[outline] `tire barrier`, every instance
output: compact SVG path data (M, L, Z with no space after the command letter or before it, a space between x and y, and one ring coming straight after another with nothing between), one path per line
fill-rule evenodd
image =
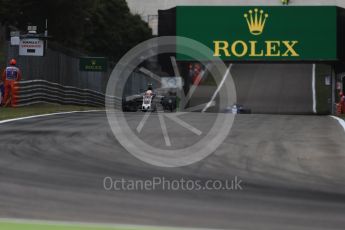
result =
M12 96L15 102L15 106L18 107L26 106L41 103L52 103L66 105L80 105L84 106L105 107L105 94L95 91L88 89L81 89L76 87L68 86L64 86L57 83L50 82L45 80L30 80L28 81L21 81L16 83L16 93ZM115 104L121 105L121 99L113 98Z

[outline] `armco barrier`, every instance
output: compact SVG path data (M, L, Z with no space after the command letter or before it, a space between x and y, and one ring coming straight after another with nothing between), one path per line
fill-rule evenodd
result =
M20 107L40 103L54 103L67 105L79 105L90 106L103 107L105 104L105 95L99 92L87 89L82 89L75 87L69 86L65 86L55 83L43 80L31 80L27 81L23 81L17 82L16 87L16 94L14 98L16 107ZM115 104L118 106L121 104L121 99L117 98L113 98Z

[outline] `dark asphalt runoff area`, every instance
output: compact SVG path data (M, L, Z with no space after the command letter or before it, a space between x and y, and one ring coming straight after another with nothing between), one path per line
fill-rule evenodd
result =
M0 125L0 218L14 218L111 223L204 228L215 228L245 230L293 230L322 230L345 229L345 132L335 119L325 116L269 115L241 115L237 116L231 131L224 143L211 155L205 159L192 165L179 168L162 168L149 165L139 160L127 152L116 140L110 129L104 112L95 112L51 116L11 122ZM156 177L178 180L182 178L204 182L211 179L225 181L236 177L243 181L242 188L237 190L169 191L161 189L149 191L105 191L103 184L104 177L132 180L149 180ZM147 136L156 136L160 129L159 125L152 127L146 127ZM141 113L128 114L129 119L140 121Z

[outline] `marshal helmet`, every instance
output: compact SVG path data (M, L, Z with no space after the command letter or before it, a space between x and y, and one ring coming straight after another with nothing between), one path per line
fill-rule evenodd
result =
M17 63L18 62L14 59L11 59L9 63L11 65L16 65Z

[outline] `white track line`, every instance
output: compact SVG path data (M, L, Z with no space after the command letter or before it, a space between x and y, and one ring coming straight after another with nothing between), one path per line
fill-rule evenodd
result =
M144 126L147 120L151 114L151 112L147 112L147 114L146 112L143 118L137 127L137 131L139 134L142 130L142 129Z
M171 115L164 115L167 117L177 123L181 126L185 128L199 136L202 134L202 131L201 131L196 128L195 128L187 123L178 118L175 114Z
M142 66L139 70L139 71L155 80L159 82L161 82L161 78L157 75L149 70L143 67Z
M192 85L189 90L186 97L185 98L185 104L189 102L191 98L198 86L200 82L204 77L210 67L210 64L207 64L205 69L206 70L202 72L202 76L199 78L197 78L197 81L193 84Z
M181 77L178 67L176 60L174 56L169 57L171 58L171 63L172 61L173 70L176 78L177 77Z
M316 99L316 81L315 79L316 75L315 77L316 71L316 66L314 63L312 66L312 90L313 106L313 113L315 114L317 113L316 102L317 104Z
M179 90L178 91L178 95L176 95L180 97L180 109L184 109L186 104L189 101L186 101L186 99L185 94L183 89ZM179 72L178 66L176 60L174 56L172 56L170 57L173 68L174 73L175 77L181 77L180 70Z
M336 120L337 120L344 130L345 132L345 120L342 119L338 117L334 116L329 116L331 117Z
M212 103L215 99L220 90L225 82L226 79L229 74L232 79L231 73L232 72L230 72L233 65L234 64L230 64L225 73L222 80L221 81L218 87L214 93L211 99L207 104L203 110L202 111L202 112L206 112L206 111L212 104Z
M213 107L217 104L216 103L215 101L212 101L210 106L208 103L201 104L196 106L190 107L184 110L183 112L194 112L200 110L202 110L207 104L209 107Z
M160 124L162 131L166 146L171 146L171 144L167 129L164 119L163 115L159 113L158 112L158 116Z
M30 119L44 117L59 115L63 115L77 113L81 113L98 112L103 112L106 110L88 110L84 111L75 111L61 112L45 114L29 116L25 117L15 118L11 119L3 120L0 121L0 125L3 124L18 121Z
M159 226L139 225L122 224L102 223L94 223L80 222L58 221L41 220L29 219L6 218L0 218L0 223L7 223L22 224L45 225L61 226L82 227L86 227L90 228L94 227L103 228L115 228L132 229L130 230L135 229L141 230L141 229L164 230L182 230L180 229L189 230L225 230L223 229L200 228L196 228L174 227ZM230 230L239 230L237 229L227 229Z

